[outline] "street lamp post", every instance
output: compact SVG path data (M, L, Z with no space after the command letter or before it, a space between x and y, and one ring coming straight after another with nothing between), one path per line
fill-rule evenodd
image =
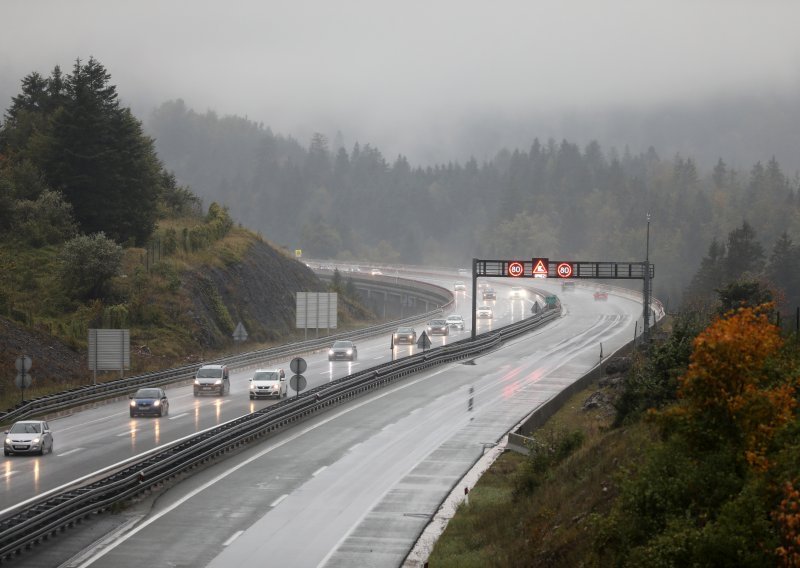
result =
M648 211L646 218L647 220L646 243L646 250L645 271L644 280L643 303L643 322L644 326L643 333L643 338L645 346L649 346L650 334L650 295L651 291L650 278L649 247L649 234L651 215Z

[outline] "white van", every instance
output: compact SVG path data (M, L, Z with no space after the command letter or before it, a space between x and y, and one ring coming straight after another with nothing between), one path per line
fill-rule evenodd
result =
M228 366L217 364L215 365L204 365L199 368L196 374L194 384L194 396L206 394L215 394L221 396L230 393L230 383Z

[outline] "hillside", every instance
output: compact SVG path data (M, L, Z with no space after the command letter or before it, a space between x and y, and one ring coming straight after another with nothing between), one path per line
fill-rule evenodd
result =
M298 291L327 291L309 268L245 229L233 228L227 236L198 253L165 257L146 269L144 262L146 251L136 248L125 249L122 273L113 280L114 296L127 302L105 307L98 303L57 314L43 310L51 303L41 286L34 286L38 299L32 299L26 290L10 291L11 317L0 317L0 368L6 378L15 376L14 361L22 352L33 359L34 395L45 390L56 390L92 381L86 362L87 332L92 327L125 327L131 329L131 374L204 360L235 351L256 349L272 344L287 342L301 335L294 328L294 293ZM17 256L16 265L28 273L34 281L42 281L56 263L55 252L46 257L41 251L22 251L0 246L0 262L7 263L12 254ZM347 298L340 296L340 326L345 327L356 321L369 320L374 316ZM1 382L0 401L19 401L19 392L10 380ZM236 346L231 335L237 322L242 322L248 333L248 342ZM107 373L107 378L116 378L117 373Z

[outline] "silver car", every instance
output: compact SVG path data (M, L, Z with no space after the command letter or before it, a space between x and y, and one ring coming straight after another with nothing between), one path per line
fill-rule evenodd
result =
M32 420L27 420L14 423L9 430L5 431L4 451L4 455L8 456L12 454L33 453L41 455L53 452L53 437L51 429L46 421Z

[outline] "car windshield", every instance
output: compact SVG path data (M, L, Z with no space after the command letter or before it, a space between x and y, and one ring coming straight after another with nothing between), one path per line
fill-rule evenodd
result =
M141 389L135 393L134 398L160 398L160 391L157 389Z
M333 348L351 348L352 346L352 342L348 341L337 341L333 344Z
M41 425L38 423L16 423L10 428L10 433L17 434L23 433L34 434L41 432Z
M462 316L458 315L452 315L447 318L449 322L450 321L458 321L462 320Z
M402 327L398 329L396 333L403 334L411 334L414 332L414 328Z
M439 326L445 324L446 322L446 320L433 320L431 323L431 325L435 326Z
M275 381L279 380L279 373L272 371L267 371L263 372L255 372L253 379L259 381Z
M218 378L222 377L222 369L206 368L200 368L197 373L197 378Z

